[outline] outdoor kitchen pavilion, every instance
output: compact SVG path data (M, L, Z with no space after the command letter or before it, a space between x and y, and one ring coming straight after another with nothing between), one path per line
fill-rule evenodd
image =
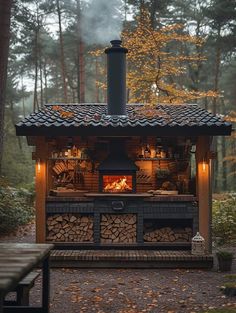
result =
M196 105L156 105L151 116L146 113L143 104L126 104L125 93L125 55L128 51L120 45L120 41L112 41L112 47L106 50L108 57L108 104L67 104L47 105L40 111L32 114L16 125L16 131L18 136L27 136L29 144L36 146L34 157L36 164L36 222L37 242L52 242L65 246L116 247L127 246L132 247L175 248L190 248L192 236L199 230L206 241L207 250L211 251L211 235L210 230L211 214L212 144L213 136L230 135L231 125Z

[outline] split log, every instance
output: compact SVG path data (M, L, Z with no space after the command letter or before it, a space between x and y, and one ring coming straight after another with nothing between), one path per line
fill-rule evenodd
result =
M135 243L137 235L136 234L136 227L137 219L136 214L103 214L101 217L101 243L111 244L113 243L118 244L123 243L121 244L126 244Z
M52 215L47 218L47 240L57 242L55 241L64 242L93 242L93 216L86 216L79 214L73 214L56 214Z
M147 242L190 242L192 237L192 232L191 228L185 227L187 228L177 228L164 227L162 228L145 231L144 236L144 241Z

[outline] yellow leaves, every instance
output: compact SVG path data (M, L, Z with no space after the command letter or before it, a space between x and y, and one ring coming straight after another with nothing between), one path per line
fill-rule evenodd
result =
M60 111L60 117L62 118L66 118L64 119L68 118L72 118L74 115L74 113L72 112L64 111Z
M199 46L203 45L204 39L200 37L192 36L184 32L184 24L175 24L163 26L158 29L152 29L150 15L145 9L137 19L137 25L135 29L124 31L121 36L124 46L128 48L129 52L127 55L128 63L127 86L129 90L129 103L142 103L146 104L166 103L177 104L191 102L201 98L210 97L218 97L219 95L213 91L209 91L187 90L183 82L186 74L189 68L196 72L205 58L199 51ZM91 53L96 59L104 54L104 49L100 49ZM103 80L96 83L97 88L106 89L106 84ZM105 68L101 68L98 63L98 70L100 77L105 77ZM189 55L184 53L186 46L191 47ZM191 81L191 85L196 84L196 89L199 81Z
M95 288L90 291L94 292L98 292L101 291L101 288Z
M63 110L61 106L55 105L53 107L52 105L52 110L57 111L59 112L60 116L60 117L65 119L68 118L72 118L74 117L74 113L72 112Z
M133 114L134 114L135 117L141 118L145 116L147 118L151 118L156 117L160 118L161 117L165 119L166 121L169 120L170 116L160 108L157 107L153 105L148 105L148 104L144 106L139 108L140 109L135 109Z
M104 299L102 297L98 296L94 296L92 300L94 302L100 302Z
M90 51L89 54L96 57L97 57L101 56L104 52L104 49L97 49L93 51Z
M196 47L203 44L204 39L184 33L184 25L180 24L176 24L164 26L159 29L152 29L150 21L150 14L144 10L138 20L137 28L133 32L127 31L123 32L122 37L124 44L129 50L128 58L130 66L128 76L128 87L130 91L130 102L138 102L151 104L160 103L184 103L204 97L217 97L218 95L212 91L207 92L189 91L181 85L182 80L180 79L178 84L173 82L175 78L185 74L189 65L194 66L196 71L200 63L205 60L204 56L199 53L197 49L191 49L194 53L187 55L183 53L185 45L191 45Z
M236 112L235 111L231 111L228 115L224 117L225 120L230 122L233 123L234 122L235 124L236 120Z
M52 106L52 109L55 111L60 111L61 109L61 107L56 105Z

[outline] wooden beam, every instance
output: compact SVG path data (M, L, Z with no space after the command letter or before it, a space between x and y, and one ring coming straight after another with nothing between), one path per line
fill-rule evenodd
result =
M35 169L36 181L36 202L35 200L36 206L36 242L41 243L45 242L46 236L46 220L45 203L47 192L47 166L48 150L48 146L46 142L44 137L38 137L36 141L36 165Z
M197 189L199 208L199 232L204 238L206 242L206 248L207 252L211 252L212 243L211 240L211 220L212 202L211 198L212 194L211 185L211 161L209 158L209 154L211 142L211 137L207 136L199 136L197 142L196 150L197 180Z

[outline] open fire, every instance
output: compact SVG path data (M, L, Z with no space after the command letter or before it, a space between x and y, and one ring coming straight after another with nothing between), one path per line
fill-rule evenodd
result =
M131 175L127 176L113 175L104 175L103 178L103 192L117 193L128 192L132 192L132 177Z

